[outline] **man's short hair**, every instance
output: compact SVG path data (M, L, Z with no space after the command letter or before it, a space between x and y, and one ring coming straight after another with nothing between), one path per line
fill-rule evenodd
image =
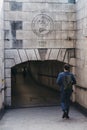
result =
M69 64L65 64L64 67L64 69L69 71L70 69L70 65Z

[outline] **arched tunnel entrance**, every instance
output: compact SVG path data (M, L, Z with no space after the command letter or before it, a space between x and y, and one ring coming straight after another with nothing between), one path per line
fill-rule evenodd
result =
M11 103L13 107L22 107L37 106L41 106L58 105L59 103L59 101L60 99L58 85L57 87L56 80L57 75L62 69L64 64L63 62L55 61L30 61L28 62L22 63L13 67L11 70L12 79L11 80L11 93L12 101Z

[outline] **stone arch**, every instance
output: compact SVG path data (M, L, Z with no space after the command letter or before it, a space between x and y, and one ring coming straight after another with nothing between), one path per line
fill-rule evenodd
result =
M72 48L73 49L61 48L62 49L56 48L52 48L48 49L44 48L41 48L37 49L11 49L5 50L5 84L6 90L5 94L6 104L10 106L11 106L11 69L12 67L22 63L24 62L31 61L36 61L40 60L38 61L49 60L55 60L63 62L68 63L68 62L72 64L70 65L75 65L74 49ZM70 56L72 57L69 57Z

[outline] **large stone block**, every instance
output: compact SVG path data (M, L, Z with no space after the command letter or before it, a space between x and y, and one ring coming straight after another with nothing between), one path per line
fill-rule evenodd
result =
M33 12L23 12L13 11L15 12L10 11L6 11L5 14L5 20L13 20L16 21L14 20L18 21L19 20L28 21L32 22L32 21L34 18L35 17L39 14L42 14L42 12L38 10L39 11ZM44 14L48 15L50 17L55 21L75 21L75 13L65 12L59 13L61 12L44 12Z
M76 66L73 66L72 68L72 72L74 75L75 77L76 75L75 76L76 72ZM76 59L75 58L75 60L76 60ZM75 65L76 65L76 64L75 63Z
M18 39L27 40L25 39L29 40L27 39L31 40L35 40L33 39L40 40L51 40L55 39L55 40L68 39L66 40L71 39L69 40L75 39L75 31L52 31L52 32L47 34L42 37L41 36L37 36L34 32L30 31L16 31L16 38Z
M33 12L31 11L35 12L39 10L44 10L44 13L46 11L47 13L49 10L48 6L49 8L49 3L45 3L47 2L43 3L24 3L23 6L23 11ZM48 11L47 10L48 8Z
M86 38L87 37L87 28L83 30L83 34Z
M26 30L27 31L28 29L28 31L32 30L31 23L31 22L26 21L28 22L24 21L23 21L23 28L24 32Z
M5 58L7 58L9 59L6 59L5 63L6 62L5 66L7 67L10 66L10 67L14 65L15 64L21 63L22 62L20 58L19 51L15 49L12 50L12 48L10 51L8 50L5 51Z
M7 88L5 93L6 97L11 97L11 87L9 88L10 87Z
M55 31L49 32L49 33L42 36L37 36L41 34L36 35L33 31L16 31L16 38L18 39L22 39L25 40L25 39L29 40L27 39L32 40L34 39L39 40L47 40L56 39L54 40L59 39L61 39L61 35L62 35L60 31L58 32L59 31ZM60 36L60 37L59 38L59 36Z
M73 48L74 46L74 41L72 40L73 41L63 40L45 40L47 41L43 40L24 40L23 44L24 42L24 48L32 48L30 47L35 48Z
M67 20L70 21L76 21L76 13L69 13L65 14L67 15Z
M57 60L60 61L65 62L67 56L66 51L66 49L59 49L58 55L57 56ZM67 61L66 62L67 64Z
M72 22L67 22L69 21L65 22L67 21L63 22L62 23L62 30L74 30L74 22L70 21Z
M4 21L4 26L5 30L11 30L10 21Z
M23 40L12 40L13 43L12 46L13 49L22 49L23 47Z
M10 3L10 10L13 11L22 11L22 2L12 1Z
M10 2L4 2L4 10L6 11L10 11Z
M61 31L62 29L62 22L60 21L61 22L55 21L54 22L54 30L57 31Z
M26 31L31 31L32 29L32 22L24 21L23 22L23 30ZM62 22L60 22L54 21L53 24L53 28L52 29L56 31L61 31L62 29ZM68 30L68 28L66 26L67 29L65 30Z
M3 15L3 11L1 16L0 14L0 29L1 31L4 30L4 20L2 16ZM0 9L0 11L1 11L1 10Z
M27 50L21 50L20 48L19 53L20 57L22 61L23 62L28 61L28 57L26 51Z
M74 7L77 7L73 4L68 4L70 3L66 4L62 4L62 11L67 12L75 12L76 8Z
M59 49L51 49L50 52L48 59L51 60L57 60L59 51Z
M86 108L87 108L87 101L86 103L87 96L86 91L83 90L85 89L81 89L77 88L76 91L76 101L81 105Z
M83 29L87 29L87 17L83 19L84 20L80 22L83 23ZM78 24L79 24L79 23L78 22Z
M37 57L37 56L34 50L32 49L28 50L26 50L26 53L29 60L38 60Z
M69 60L70 65L75 66L76 64L76 59L74 58L70 58L70 62Z
M69 31L67 32L68 34L68 39L71 40L76 39L75 32L76 31Z
M11 78L5 78L5 84L7 88L11 88Z
M13 66L15 65L14 59L5 59L4 64L5 62L5 68L9 68L9 69Z
M4 15L5 16L4 19L10 21L8 20L13 21L18 21L18 20L22 21L23 20L23 16L22 12L14 11L15 12L10 11L6 11ZM27 17L27 16L26 15L26 17Z
M0 30L0 41L3 41L4 35L4 31L2 30ZM1 44L0 46L2 46Z
M2 93L0 91L0 110L2 107Z
M56 40L62 40L62 31L55 31L54 38Z
M76 10L80 10L80 9L84 8L84 4L85 6L84 1L81 0L77 2L76 5ZM85 3L86 3L86 2L85 1Z
M12 59L12 57L14 61L14 56L15 50L5 50L5 58L8 59Z
M2 38L0 41L0 55L3 56L3 51L4 47L3 49L4 42Z
M5 69L5 77L10 78L11 78L11 69Z
M47 12L51 11L49 12L75 12L75 5L71 4L64 4L58 3L57 5L54 1L54 3L50 3L46 1L47 2L41 3L23 3L23 11L29 11L29 12L33 11L37 11L38 8L38 10L42 10L46 12Z
M68 0L53 0L55 1L51 0L24 0L24 2L36 2L34 3L41 2L47 2L56 3L54 2L59 3L68 3ZM17 2L23 2L23 0L17 0ZM12 0L4 0L7 1L14 1Z
M63 40L67 40L68 38L68 32L66 31L62 31L61 34Z
M6 97L5 100L5 105L7 106L11 106L11 97Z

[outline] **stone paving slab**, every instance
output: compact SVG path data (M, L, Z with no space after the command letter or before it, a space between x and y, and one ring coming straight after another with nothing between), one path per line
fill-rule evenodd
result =
M61 118L62 114L62 112L60 108L60 107L56 106L58 107L41 107L31 108L19 109L15 109L7 110L7 111L4 116L0 122L0 130L87 130L87 117L86 117L75 109L76 108L71 108L70 115L70 119L63 119Z

